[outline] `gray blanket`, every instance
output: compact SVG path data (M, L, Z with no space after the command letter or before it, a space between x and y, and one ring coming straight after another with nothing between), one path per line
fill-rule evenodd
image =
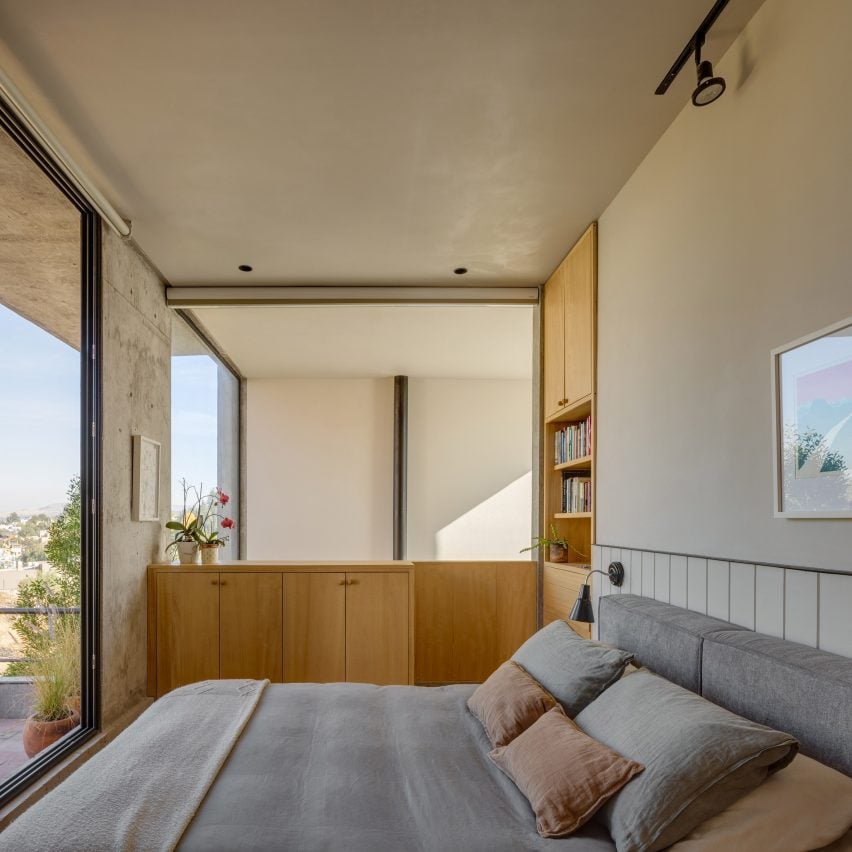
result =
M481 727L465 708L472 685L439 688L381 687L357 684L272 684L266 690L254 715L178 846L182 850L268 850L373 852L377 850L447 852L516 852L520 850L549 850L553 852L611 852L615 848L604 830L592 823L572 838L544 840L536 834L533 814L524 796L488 759L489 744Z

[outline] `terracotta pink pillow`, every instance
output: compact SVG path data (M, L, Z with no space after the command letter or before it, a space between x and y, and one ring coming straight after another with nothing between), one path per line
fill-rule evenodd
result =
M518 787L528 800L535 814L537 830L542 837L559 837L569 835L585 824L604 804L644 768L641 764L623 757L584 733L559 708L547 712L506 747L498 748L490 753L491 759Z
M556 699L545 690L519 665L512 661L506 661L471 695L467 703L469 709L481 722L492 744L496 747L506 745L530 726L545 713L558 705Z

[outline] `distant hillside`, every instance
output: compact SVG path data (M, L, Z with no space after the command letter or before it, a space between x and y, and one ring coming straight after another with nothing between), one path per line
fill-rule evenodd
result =
M39 514L44 514L51 518L55 518L61 513L65 504L63 501L32 509L10 508L6 509L0 508L0 519L4 519L14 512L23 517L27 517Z

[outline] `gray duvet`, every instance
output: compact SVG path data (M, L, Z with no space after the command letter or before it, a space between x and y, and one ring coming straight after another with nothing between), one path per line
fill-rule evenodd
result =
M615 848L605 831L593 823L568 839L543 839L536 833L534 816L525 798L488 758L490 746L478 721L467 711L466 701L475 686L455 686L438 688L382 687L358 684L275 684L268 686L255 713L181 841L179 850L277 850L365 852L375 850L466 850L488 852L543 850L579 852L610 852Z

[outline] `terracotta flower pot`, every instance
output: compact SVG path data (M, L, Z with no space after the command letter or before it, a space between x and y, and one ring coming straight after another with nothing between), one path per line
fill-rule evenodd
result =
M73 713L66 718L53 721L42 722L31 716L26 720L22 735L24 749L28 757L32 758L41 751L50 746L79 725L79 715Z
M566 563L570 561L569 549L559 545L549 545L549 561L555 563Z

